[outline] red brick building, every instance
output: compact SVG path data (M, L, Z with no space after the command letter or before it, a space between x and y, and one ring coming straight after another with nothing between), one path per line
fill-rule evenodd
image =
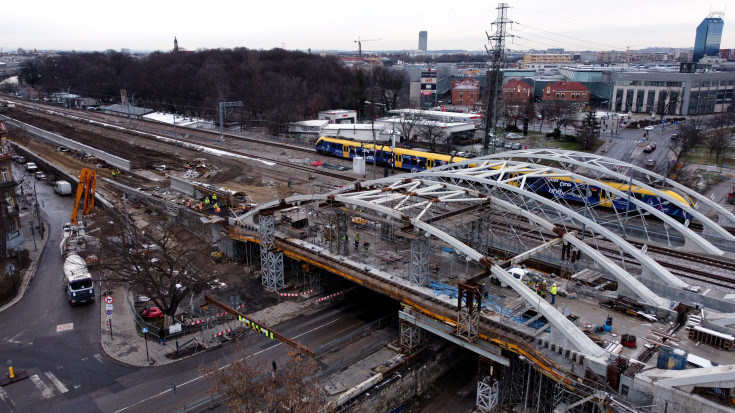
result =
M557 100L582 103L587 103L589 100L590 90L581 83L579 82L569 82L565 81L563 82L556 82L547 84L544 88L543 93L542 100L548 101Z
M516 79L512 79L504 84L502 93L503 99L506 104L519 105L529 101L534 94L534 87L523 81Z
M451 85L451 94L452 104L456 106L473 106L480 99L480 82L470 77L467 78L454 80Z

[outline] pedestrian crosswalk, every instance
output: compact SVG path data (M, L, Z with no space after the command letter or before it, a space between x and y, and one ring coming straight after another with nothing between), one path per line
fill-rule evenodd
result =
M15 403L13 399L26 401L35 400L49 400L64 395L72 390L77 390L83 386L72 377L65 377L69 375L64 373L65 369L62 365L53 370L48 370L26 371L29 375L29 380L21 380L16 385L5 388L0 386L0 412L7 410L11 412L16 412ZM100 354L94 354L92 357L83 359L83 361L88 361L104 363L104 357Z

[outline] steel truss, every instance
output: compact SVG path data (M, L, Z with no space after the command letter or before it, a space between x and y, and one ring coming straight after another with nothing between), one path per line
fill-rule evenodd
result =
M275 238L274 217L271 213L267 215L260 215L259 224L261 267L261 271L262 285L266 288L272 290L279 290L285 288L283 257L283 252L275 249Z

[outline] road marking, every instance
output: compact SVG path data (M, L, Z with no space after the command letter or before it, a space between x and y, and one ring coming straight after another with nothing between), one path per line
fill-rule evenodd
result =
M30 378L39 390L41 391L44 398L51 398L53 395L53 390L46 385L38 376L39 375L34 375L30 377Z
M104 361L102 356L98 353L94 355L94 358L101 363L105 364L104 363Z
M123 412L137 405L161 396L173 391L170 389L166 390L118 410L115 413ZM298 338L305 335L331 324L341 320L339 319L335 319L298 335L292 338ZM186 385L192 383L208 376L210 373L201 375L190 380L177 385L177 388L181 389ZM237 361L240 361L246 358L253 357L258 355L283 344L281 341L260 351ZM229 367L233 363L229 363L222 366L217 370L221 370Z
M15 413L17 412L15 404L12 400L8 397L7 392L4 388L0 387L0 399L1 401L6 403L6 406L8 406L11 413Z
M46 371L45 374L52 382L56 387L59 391L61 394L68 392L68 390L55 376L52 372Z
M6 341L11 342L19 343L20 342L15 340L19 337L19 336L23 334L23 332L20 332Z
M72 323L69 323L65 324L57 325L56 331L59 332L72 330L74 324Z

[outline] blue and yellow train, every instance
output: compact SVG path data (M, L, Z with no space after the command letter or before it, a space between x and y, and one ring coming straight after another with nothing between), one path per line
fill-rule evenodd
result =
M466 160L466 158L402 148L392 148L387 145L377 145L330 137L321 137L316 144L316 151L321 154L350 159L359 156L363 156L368 164L372 164L377 158L377 164L416 172L451 163ZM584 203L586 196L588 205L607 207L620 211L637 209L636 205L628 201L627 196L621 198L599 186L592 185L569 177L532 177L525 180L527 188L537 193L556 198L562 198L569 201ZM648 189L634 185L630 188L631 196L654 207L668 215L683 220L691 219L691 214L685 212L680 206L658 196ZM662 191L683 205L694 207L692 200L687 195L671 190ZM604 184L625 193L629 191L628 184L612 181L603 181Z

